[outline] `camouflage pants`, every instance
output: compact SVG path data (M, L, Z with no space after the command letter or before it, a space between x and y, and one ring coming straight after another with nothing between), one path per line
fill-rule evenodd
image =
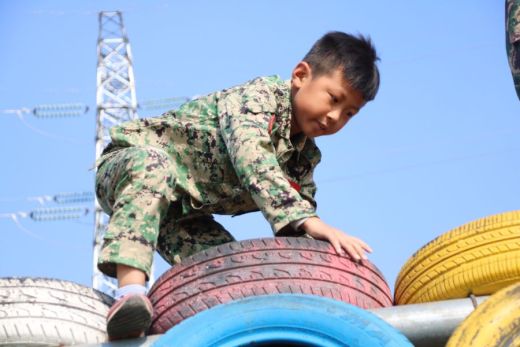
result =
M506 46L509 63L518 97L520 98L520 0L506 0Z
M168 155L160 149L153 147L127 147L112 152L100 163L96 176L96 192L99 202L103 209L110 217L98 263L99 270L109 276L116 277L116 264L124 264L144 271L149 276L153 260L153 254L156 249L169 264L179 263L180 259L213 246L234 241L233 236L221 225L214 220L212 215L197 213L182 217L182 210L178 197L174 195L175 177L171 176L173 163Z

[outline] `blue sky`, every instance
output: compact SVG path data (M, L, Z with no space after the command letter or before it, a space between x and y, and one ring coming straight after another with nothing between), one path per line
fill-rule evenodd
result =
M97 12L121 9L133 52L137 97L140 101L182 95L199 95L238 84L257 76L277 74L285 79L317 38L331 30L370 35L379 53L382 82L378 96L339 134L317 140L324 157L316 172L318 213L328 223L365 240L375 251L369 258L380 268L392 287L401 266L420 247L446 231L475 219L518 208L519 184L520 121L519 100L515 94L505 52L504 5L502 1L475 0L447 1L288 1L14 1L0 0L0 110L33 107L40 104L79 102L90 105L90 112L79 117L40 120L29 114L22 119L0 111L1 147L0 196L0 276L30 276L59 278L90 285L92 265L93 212L75 220L36 222L19 214L18 224L8 216L40 207L62 207L50 202L42 205L30 197L51 196L60 193L93 191L94 175L89 169L94 161L96 70ZM239 239L271 236L270 228L259 213L233 218L217 218ZM156 274L164 272L168 266L158 258ZM93 208L91 203L66 205ZM153 116L154 112L140 112L140 116Z

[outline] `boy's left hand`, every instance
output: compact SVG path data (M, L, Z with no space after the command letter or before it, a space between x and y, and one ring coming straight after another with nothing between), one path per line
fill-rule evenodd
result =
M372 249L362 240L346 234L342 231L327 224L317 217L310 217L302 224L301 228L310 236L316 239L326 240L332 244L338 255L345 255L345 250L354 260L359 261L367 259L365 252L371 253Z

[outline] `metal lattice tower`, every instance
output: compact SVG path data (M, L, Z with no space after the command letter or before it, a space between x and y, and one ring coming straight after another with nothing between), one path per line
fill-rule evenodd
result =
M138 118L136 110L137 106L131 50L124 26L121 12L116 11L112 12L99 12L99 34L97 46L98 63L97 68L97 93L96 97L97 105L96 148L96 160L100 156L104 148L110 142L109 129L113 126L122 122ZM97 268L97 260L104 234L108 221L108 217L102 210L96 198L93 262L93 288L112 294L115 287L115 281L104 275Z

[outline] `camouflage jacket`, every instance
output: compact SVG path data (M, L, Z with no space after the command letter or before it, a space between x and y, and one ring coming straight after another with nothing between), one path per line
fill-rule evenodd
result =
M520 0L506 0L506 47L508 55L508 58L515 86L518 97L520 98Z
M313 140L300 134L290 138L291 110L290 83L274 76L255 79L247 83L193 100L181 106L178 110L166 112L160 117L131 121L111 129L112 148L131 146L156 146L167 152L173 163L173 174L176 179L175 196L169 197L173 201L181 201L184 216L196 211L207 213L234 214L260 210L276 233L293 221L315 215L316 204L314 198L316 187L313 180L313 172L322 157ZM104 157L110 156L110 151Z

